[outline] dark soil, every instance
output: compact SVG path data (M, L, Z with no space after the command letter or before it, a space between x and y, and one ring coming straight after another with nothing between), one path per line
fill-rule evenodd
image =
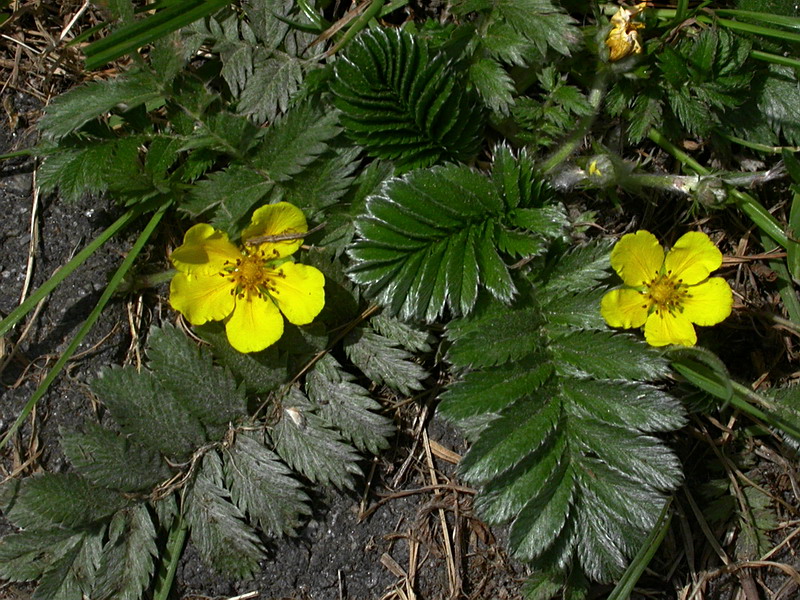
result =
M174 598L244 597L262 599L282 598L303 599L482 598L519 599L523 568L507 560L489 530L471 515L471 493L455 486L453 464L434 458L428 460L419 427L407 432L401 422L394 448L374 462L363 464L364 476L351 493L311 487L315 513L294 539L264 540L269 551L261 572L249 581L228 581L202 563L190 543L186 549L177 574ZM77 429L88 420L97 421L100 413L87 385L103 366L138 360L150 325L174 319L174 313L160 310L167 286L132 297L120 297L111 302L66 369L38 403L10 444L0 451L0 475L21 477L40 471L62 472L70 468L60 449L60 431ZM32 275L26 298L122 213L107 198L88 198L71 205L54 196L34 197L35 160L18 157L0 164L0 267L0 316L6 316L18 305L30 265ZM5 352L12 354L1 374L0 436L5 434L95 305L137 232L131 231L112 239L65 281L5 339ZM28 123L23 118L0 128L0 154L31 146L35 141ZM433 443L463 455L465 443L453 430L435 421L423 423ZM33 98L17 92L9 105L16 114L34 114L41 105ZM0 599L29 597L32 586L0 583ZM151 248L152 271L164 267L165 248ZM411 406L409 419L434 413L423 406ZM11 532L11 525L0 515L0 535ZM431 485L430 464L435 466L438 488Z

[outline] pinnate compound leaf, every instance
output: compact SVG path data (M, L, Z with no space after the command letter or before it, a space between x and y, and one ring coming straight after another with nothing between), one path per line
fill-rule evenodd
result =
M261 442L244 433L238 434L232 447L226 449L223 455L226 486L230 491L231 498L243 514L247 514L250 520L257 523L260 529L269 536L292 535L300 525L302 515L310 515L309 499L303 491L298 481L292 477L291 471L279 460L278 456L264 446Z
M122 77L104 81L94 82L74 88L54 99L48 106L43 117L39 122L39 128L48 139L58 140L78 129L91 120L104 115L118 106L126 110L158 98L162 95L157 80L145 71L137 71Z
M361 474L357 464L359 456L352 446L343 442L337 432L327 426L326 421L314 412L315 407L298 389L292 389L287 397L282 401L283 411L280 421L276 424L271 434L277 453L292 469L301 473L315 483L332 484L339 488L350 488L354 485L353 476Z
M491 179L465 166L449 165L417 170L386 182L379 193L367 199L367 212L356 220L356 226L361 238L348 249L354 263L349 272L351 279L365 287L367 294L376 298L390 316L431 321L439 317L448 306L454 314L468 314L474 307L480 287L504 302L509 302L517 292L508 268L497 252L497 231L514 231L522 238L530 241L530 250L541 253L547 240L560 233L565 222L560 207L554 203L547 185L533 180L530 160L524 152L516 160L506 147L498 146L496 168Z
M156 530L145 505L140 504L115 514L110 523L108 533L109 540L103 547L102 554L94 582L94 588L91 596L92 600L138 600L149 583L154 572L154 560L158 553L156 542Z
M96 424L88 423L84 433L74 432L62 434L62 449L78 473L94 484L126 492L148 491L170 476L170 471L159 454L141 445L133 438L121 435Z
M576 22L555 4L549 0L494 0L495 8L504 21L508 23L521 34L534 44L543 57L550 47L562 55L569 55L571 49L580 39L580 34L576 26Z
M5 513L7 518L19 528L32 528L59 527L73 530L88 527L108 517L129 503L127 499L117 492L96 486L74 473L44 473L26 478L20 481L17 488L9 492L8 507Z
M597 281L602 277L601 250L589 247L564 255L545 272L532 272L529 277L540 289L524 287L513 306L506 306L496 300L481 302L473 315L448 323L447 338L451 345L447 357L457 367L470 369L442 396L439 414L468 428L475 441L459 465L463 477L480 488L474 507L489 523L511 522L510 547L519 558L533 562L537 570L563 575L549 581L566 581L566 574L577 569L592 579L606 582L620 576L630 558L636 553L659 516L668 492L681 481L680 463L670 449L651 433L677 429L686 422L681 404L650 382L665 377L667 365L662 356L630 337L592 329L592 319L581 319L579 328L562 312L570 312L584 294L597 303ZM580 298L576 302L560 304L550 299L549 290L556 297Z
M223 486L223 464L216 452L209 452L204 456L202 464L189 494L186 517L190 530L191 539L203 560L221 572L240 578L249 577L258 567L258 560L263 557L264 552L260 542L253 529L246 524L244 515L240 509L228 500L228 493Z
M403 171L430 165L445 160L468 160L478 152L483 121L481 109L466 90L463 80L448 63L444 55L432 55L424 40L401 30L371 29L363 33L350 45L342 58L337 61L335 79L332 85L336 105L342 112L342 122L351 138L365 147L371 156L390 159Z
M395 432L390 420L378 413L381 407L376 401L371 398L368 391L354 382L354 377L341 369L339 363L331 355L327 354L316 363L314 370L307 375L306 386L308 398L318 406L318 414L326 421L327 425L337 430L360 450L376 454L389 446L388 438Z
M422 381L428 376L425 370L418 364L412 361L412 355L397 346L395 342L374 332L358 328L345 339L345 351L349 359L371 380L377 383L382 383L407 395L413 391L423 389Z

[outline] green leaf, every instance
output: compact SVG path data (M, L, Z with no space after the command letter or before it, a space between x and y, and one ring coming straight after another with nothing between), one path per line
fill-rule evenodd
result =
M85 433L74 432L62 434L62 449L78 473L94 484L126 492L149 491L161 482L169 478L171 473L162 459L157 453L137 443L135 439L117 433L93 423L87 423Z
M206 179L197 182L192 188L188 200L180 205L180 209L195 218L213 210L209 220L218 228L226 232L231 236L237 235L247 224L247 218L255 206L273 189L274 183L255 171L239 165L232 165L228 169L210 174Z
M285 355L280 356L275 346L258 353L244 354L233 349L227 339L224 327L221 323L209 323L194 330L205 340L212 344L215 357L228 369L233 373L238 381L242 382L248 392L252 394L266 394L275 390L287 381L287 361Z
M343 442L337 432L329 428L324 419L314 413L314 407L299 390L291 389L289 396L282 401L283 410L278 422L270 433L277 453L292 469L301 473L313 482L325 485L332 484L339 488L353 488L353 476L361 473L356 463L360 458L351 446Z
M112 367L102 371L97 379L92 382L92 389L100 398L124 433L132 436L144 446L174 459L183 460L208 441L204 427L185 407L160 385L152 373L145 370L139 372L133 367Z
M245 522L243 513L227 499L228 494L223 485L223 470L222 463L218 455L212 451L205 455L201 466L187 499L186 519L190 529L191 539L202 559L216 569L228 575L240 578L249 577L258 567L258 561L265 555L262 546L254 531Z
M469 68L469 79L487 106L494 111L504 115L508 115L509 109L513 104L515 88L513 80L501 65L493 59L487 58L482 58L471 64Z
M376 332L396 343L413 353L430 353L432 349L433 337L428 331L413 325L385 315L381 314L375 316L370 320L370 324Z
M103 528L99 532L85 533L76 539L78 543L47 567L41 578L34 594L31 600L82 600L90 593L96 566L99 562L102 548Z
M342 122L351 138L366 148L369 155L394 160L401 171L429 165L444 160L468 160L477 154L483 122L480 109L467 92L462 79L449 65L444 54L432 56L424 40L399 29L387 30L377 28L365 31L348 47L344 55L336 64L336 76L331 88L335 96L335 104L342 112Z
M413 356L397 346L395 342L376 333L359 328L345 338L344 347L348 358L372 381L379 384L383 383L405 395L411 394L413 390L423 390L422 382L428 375L418 363L412 361Z
M149 359L149 366L160 385L176 398L205 428L208 439L221 440L230 425L246 415L246 400L243 392L229 372L213 365L211 353L205 348L199 347L187 338L185 334L169 324L159 328L152 328L149 335L147 355Z
M249 76L239 98L237 109L240 114L248 116L256 123L274 120L278 115L286 112L290 104L291 98L297 93L303 78L302 60L281 52L276 52L262 61L256 61L253 74Z
M552 575L536 593L544 594L577 570L600 582L618 578L659 517L668 492L681 481L680 463L670 449L650 432L669 431L682 427L685 421L681 403L647 381L663 379L668 367L664 358L636 339L609 333L603 324L588 317L575 320L570 314L575 305L599 309L597 281L603 277L603 250L589 246L535 264L529 279L538 282L539 289L524 288L512 307L487 298L471 316L449 322L446 334L451 346L446 357L458 367L469 367L441 398L440 414L468 428L474 443L458 465L462 476L479 489L474 508L489 523L511 522L509 545L520 559L532 561L535 569Z
M57 188L64 199L70 202L76 202L89 193L101 193L107 190L126 191L139 188L143 185L152 189L142 178L139 156L139 147L142 141L137 135L125 138L105 140L93 140L73 149L67 148L47 156L38 172L38 179L42 192L49 193Z
M343 370L337 361L330 354L326 354L315 365L314 370L307 375L306 386L308 398L318 406L317 412L329 427L337 430L360 450L377 454L389 446L388 438L393 435L394 431L391 421L379 413L381 406L371 398L368 391L354 382L355 378Z
M338 112L334 110L323 111L308 102L295 107L276 121L268 128L255 152L253 159L254 166L266 172L272 180L280 182L287 181L301 172L328 148L328 143L339 134Z
M580 39L580 34L573 19L557 6L549 0L494 0L495 9L504 20L536 46L540 54L544 57L549 47L563 55L569 56L571 48L575 46Z
M366 292L386 308L388 314L405 319L436 320L448 305L454 314L468 314L475 304L479 286L487 289L498 299L509 301L516 291L508 269L496 250L495 234L497 227L521 229L532 240L545 240L561 229L561 222L551 216L560 212L544 206L550 199L549 188L541 184L531 185L527 166L529 159L522 153L516 166L505 165L496 178L510 177L509 183L497 183L464 166L449 165L414 171L385 183L381 193L367 199L367 213L357 220L356 225L361 238L348 250L355 263L350 269L350 278L366 287ZM532 231L545 224L544 230Z
M158 553L156 542L156 530L145 505L139 504L134 507L116 513L110 523L108 532L109 540L104 546L95 578L91 599L96 600L139 600L149 583L154 572L154 560Z
M262 442L242 432L236 436L234 444L223 452L226 486L230 491L231 498L243 514L247 514L250 520L256 522L261 530L268 536L292 535L301 524L302 516L311 514L310 501L297 480L293 478L290 470L280 461L276 455L265 447Z
M79 543L83 533L76 533L70 530L51 528L42 530L38 529L28 529L19 533L5 535L0 540L0 578L12 581L32 581L40 579L43 573L48 566L67 553Z
M48 106L43 117L39 122L39 128L47 139L58 140L75 131L91 120L102 116L117 107L127 110L158 98L162 95L156 80L145 71L136 71L125 76L110 80L95 82L74 88L70 91L56 97Z
M61 527L72 530L88 527L105 518L127 505L129 501L119 493L93 485L75 473L44 473L29 477L21 481L10 505L5 512L7 518L18 527L29 528Z

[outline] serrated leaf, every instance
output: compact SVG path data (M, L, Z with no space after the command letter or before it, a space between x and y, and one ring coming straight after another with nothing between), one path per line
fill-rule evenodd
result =
M95 578L92 595L92 600L138 600L149 583L154 572L154 559L158 553L155 528L145 505L139 504L134 507L121 511L115 515L109 526L109 540L103 547L102 554Z
M58 96L50 103L38 125L43 134L49 139L58 140L78 129L91 120L104 115L119 105L126 110L159 98L161 94L157 81L145 71L136 71L123 77L99 82L94 82L74 88L68 92Z
M392 341L376 333L367 330L359 329L349 335L344 342L345 351L348 357L370 380L379 384L383 383L405 395L411 394L413 390L423 389L422 381L428 376L425 370L418 364L412 361L412 355L400 348Z
M252 209L272 190L274 183L266 179L262 175L242 166L233 165L227 169L212 174L207 178L196 183L192 188L188 201L183 202L178 208L196 218L209 211L213 210L210 220L215 226L232 235L241 231L246 224L246 218Z
M386 30L378 28L364 31L347 49L344 56L336 63L336 75L331 87L336 105L342 112L342 122L351 138L365 147L371 156L392 159L403 172L416 167L427 166L446 159L466 161L477 153L482 122L480 109L467 92L461 78L447 63L445 54L432 55L424 39L415 37L401 29Z
M371 398L368 391L354 382L355 378L341 369L339 364L331 355L327 354L316 363L314 370L307 375L306 386L308 398L318 406L317 412L328 426L337 430L360 450L376 454L389 446L388 438L394 434L394 428L390 420L378 413L382 407Z
M76 529L87 527L109 516L129 503L125 497L114 491L96 486L74 473L43 473L22 480L6 512L6 517L17 526L23 528L44 528L49 526Z
M284 200L302 209L307 216L313 218L338 202L347 192L355 180L355 172L360 162L358 158L361 149L355 148L342 148L330 151L322 155L305 169L301 177L291 179L281 184L281 189Z
M618 334L608 331L578 331L553 340L551 347L560 370L564 372L574 372L600 379L651 380L664 377L669 371L668 363L662 355L656 351L642 347L640 342L632 336L624 334Z
M78 473L94 484L126 492L148 491L169 477L171 473L162 458L156 453L137 443L135 439L120 435L96 424L88 423L84 433L73 432L62 434L62 449Z
M66 552L45 570L33 595L31 600L82 600L90 593L95 571L100 559L103 533L104 529L89 533L83 532L78 538L76 545Z
M241 511L257 524L264 533L271 536L292 535L300 525L302 516L311 514L310 501L297 480L293 478L290 470L269 450L261 442L246 434L240 432L232 446L226 449L223 455L226 486L230 491L231 498Z
M138 373L134 367L113 367L100 372L100 376L91 383L92 388L109 410L124 433L131 435L144 446L177 460L186 459L198 448L208 441L205 430L197 418L193 415L164 388L158 382L151 372L144 370Z
M268 128L255 152L253 159L254 166L265 171L272 180L280 182L289 180L309 165L328 148L328 143L339 134L338 112L334 110L323 111L308 102L295 107L276 121Z
M494 0L495 8L503 19L534 44L543 57L549 48L568 56L572 47L576 45L580 38L575 21L558 7L548 0Z
M685 423L682 405L665 392L643 381L662 378L668 370L664 358L633 338L621 340L606 330L592 331L592 318L578 318L579 329L570 313L575 305L598 308L597 279L603 276L601 251L590 246L565 255L549 257L556 263L533 268L531 279L539 282L538 290L524 289L511 308L487 298L470 317L448 323L449 359L459 366L473 366L442 396L441 414L467 426L475 442L459 464L462 476L480 487L474 504L479 515L491 523L511 522L509 543L515 554L547 572L581 572L602 582L618 577L660 516L667 492L681 482L680 464L668 446L648 432L674 430Z
M96 140L73 149L65 149L47 156L40 167L37 180L43 192L48 193L58 189L62 197L69 202L76 202L82 198L84 194L104 192L109 189L120 191L136 190L148 185L141 176L138 156L141 139L135 136L125 138L106 140Z
M71 530L52 528L43 530L28 529L19 533L9 534L0 538L0 578L12 581L33 581L39 579L47 567L74 547L80 540L82 533L77 534Z
M161 386L174 396L205 428L208 439L221 440L230 425L246 415L246 400L243 392L229 372L213 365L211 355L204 347L199 347L188 339L186 335L169 324L159 328L152 328L149 336L147 354L151 371Z
M498 298L508 301L516 291L508 269L496 251L495 224L510 219L508 196L489 179L464 166L447 165L413 172L385 182L380 194L368 198L367 213L357 220L356 225L361 238L348 250L354 262L349 272L351 279L366 287L366 291L385 307L390 315L406 319L436 320L448 305L454 314L465 314L473 309L479 286L487 289ZM517 196L515 202L523 203L514 211L549 211L550 207L536 207L538 203L547 201L548 197L541 185L527 186L524 197ZM560 226L556 223L540 232L530 232L532 239L549 237ZM520 167L508 170L519 182L527 177L526 169ZM521 155L518 162L525 163L528 159Z
M247 79L240 95L237 107L239 114L248 116L255 122L273 121L278 115L286 112L292 98L300 87L303 77L303 69L301 60L282 52L274 52L268 58L256 62L254 70Z
M194 329L202 338L212 344L214 355L223 365L233 373L238 381L242 382L248 392L254 394L266 394L275 390L287 381L288 374L287 355L280 355L276 347L271 347L262 352L245 354L233 349L227 339L224 327L219 323L210 323Z
M356 462L361 458L351 446L343 442L337 432L329 428L321 417L313 412L313 405L298 390L293 389L283 401L283 410L280 419L270 434L278 454L292 469L301 473L312 481L325 485L332 484L339 488L350 488L354 485L353 476L361 474Z
M235 577L242 578L250 576L258 567L258 561L263 557L264 552L260 542L254 531L246 524L244 514L232 503L227 499L228 494L223 486L223 469L221 460L215 452L210 452L205 455L200 469L190 491L186 513L186 519L190 529L191 539L202 559L217 570Z
M487 106L493 110L503 115L507 115L514 102L514 94L515 90L514 83L510 76L502 66L494 60L489 58L482 58L471 64L469 68L469 79Z
M370 320L370 324L376 332L400 345L410 352L421 353L427 353L431 352L431 344L433 341L433 336L427 331L412 324L381 314L375 316Z

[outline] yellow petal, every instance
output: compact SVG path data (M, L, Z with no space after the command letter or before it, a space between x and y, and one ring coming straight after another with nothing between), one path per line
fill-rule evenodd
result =
M709 273L719 268L722 263L722 254L705 233L699 232L688 232L679 239L667 255L664 262L667 272L672 272L673 277L685 284L692 285L699 283L708 277Z
M689 288L687 296L682 303L683 315L690 321L699 325L706 326L714 325L721 322L730 315L733 302L733 298L731 288L723 278L713 277L704 282Z
M188 321L194 325L199 325L214 320L222 320L230 314L234 307L234 298L232 294L235 284L218 274L210 275L190 275L179 272L173 278L170 285L170 305L185 316Z
M185 273L210 275L221 271L227 262L233 262L241 257L241 253L233 244L229 242L226 234L215 229L210 225L202 223L191 227L185 234L183 244L173 251L170 258L174 266L180 271Z
M263 206L256 210L252 216L251 223L242 233L243 241L264 236L275 236L283 234L292 234L305 233L308 229L305 216L299 208L287 202L279 202L279 203ZM272 242L266 241L257 245L257 249L276 258L282 258L292 254L303 244L301 239Z
M635 290L623 288L610 291L601 299L601 314L610 327L632 328L641 327L647 319L648 305L645 295Z
M621 238L612 251L610 259L611 265L626 285L633 287L640 287L653 279L660 271L664 258L663 249L654 235L644 230L640 230L633 234L626 234Z
M697 343L696 333L692 324L683 314L677 313L673 314L665 310L657 310L648 317L644 327L645 339L652 346L663 346L673 344L688 346L693 346Z
M309 324L319 313L325 304L324 287L324 275L316 268L306 265L287 262L280 266L277 270L280 275L271 280L275 289L271 292L281 311L291 323L298 325Z
M226 334L232 347L242 353L257 352L263 350L278 341L282 335L284 328L283 317L271 299L252 293L248 293L242 298L236 297L236 305L231 316L226 322Z

